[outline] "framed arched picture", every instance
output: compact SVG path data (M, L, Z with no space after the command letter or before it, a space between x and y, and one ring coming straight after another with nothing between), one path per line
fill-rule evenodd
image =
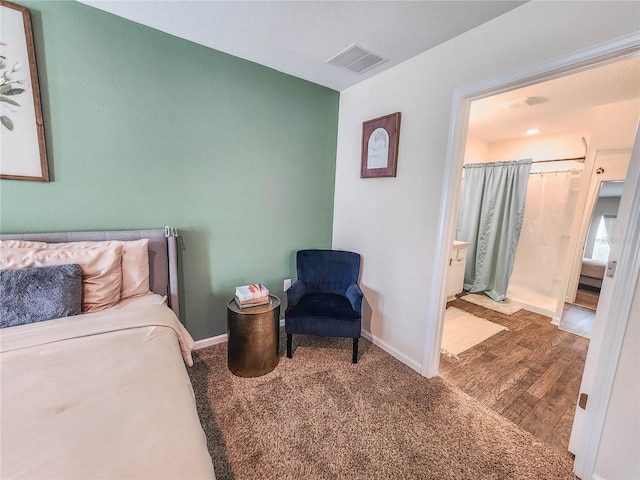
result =
M401 113L397 112L392 114L363 122L362 156L361 163L361 178L380 177L395 177L397 170L397 163Z

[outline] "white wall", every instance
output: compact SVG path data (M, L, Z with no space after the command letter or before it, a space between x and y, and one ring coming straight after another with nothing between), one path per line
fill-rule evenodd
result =
M581 139L583 136L588 142L590 137L590 131L576 131L553 135L539 135L497 142L492 142L488 144L488 157L493 161L503 161L530 158L535 161L539 160L572 158L576 158L585 156L585 149ZM555 170L559 167L551 165L551 169ZM561 167L566 169L566 164Z
M570 53L637 30L637 4L633 2L546 2L532 1L514 10L353 87L341 92L338 135L333 237L333 246L360 252L363 258L361 283L371 310L365 326L377 340L415 369L421 368L427 332L427 312L438 307L425 303L431 291L439 288L441 279L432 277L435 261L434 253L440 222L439 214L454 90ZM397 111L402 112L397 178L359 178L362 122Z
M640 363L640 279L637 280L631 312L627 325L609 404L602 437L597 457L595 471L601 478L608 480L636 480L640 478L640 375L638 371Z
M484 163L492 161L489 156L489 145L488 143L468 136L466 141L464 163Z

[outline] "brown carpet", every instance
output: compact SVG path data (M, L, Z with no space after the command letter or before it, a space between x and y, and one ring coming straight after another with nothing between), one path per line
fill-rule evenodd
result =
M284 335L281 335L280 363L275 370L264 376L252 379L236 378L226 367L226 343L194 352L195 366L189 370L201 419L218 479L420 479L574 479L571 460L546 445L440 378L426 379L367 341L361 338L359 364L351 364L351 340L294 336L294 359L284 357Z

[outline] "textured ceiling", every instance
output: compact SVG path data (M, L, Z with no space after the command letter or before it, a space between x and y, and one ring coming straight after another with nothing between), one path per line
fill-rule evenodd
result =
M549 135L592 128L594 120L594 107L635 99L638 100L638 113L640 111L640 57L636 56L629 59L619 61L498 95L475 101L471 105L468 134L473 139L488 142L524 137L526 129L535 128L540 129L540 134ZM535 97L539 103L526 107L509 110L499 107L502 103L527 97Z
M327 87L340 91L478 26L521 5L525 1L399 1L269 1L85 0L78 0L83 3L165 32ZM358 44L389 60L361 75L326 64L327 60L354 43Z
M150 27L339 91L343 90L511 10L527 2L521 1L433 1L319 1L290 0L286 1L138 0L77 0L83 3ZM528 128L539 128L544 135L588 129L593 122L593 107L627 100L640 98L640 59L636 57L484 99L472 103L469 125L469 136L479 141L490 142L523 137ZM361 75L330 65L325 61L355 43L389 60ZM535 97L544 101L526 108L507 110L500 107L500 103L526 97Z

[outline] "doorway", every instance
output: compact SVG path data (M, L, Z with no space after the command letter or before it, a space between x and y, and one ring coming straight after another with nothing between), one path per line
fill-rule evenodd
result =
M559 325L560 329L591 339L600 293L611 249L612 236L622 194L631 152L626 149L596 152L595 169L584 211L583 225L576 257L578 264L574 266L567 291L564 310Z
M448 207L445 211L452 212L457 211L457 196L459 189L454 180L462 169L463 155L466 146L464 140L467 132L466 117L469 112L471 102L476 99L484 98L488 91L487 84L475 88L470 88L465 91L459 91L455 93L456 100L453 104L462 106L460 111L453 111L456 116L453 125L453 135L449 157L451 168L451 188L447 190L445 194L448 200ZM535 74L531 70L522 73L520 77L516 73L508 78L494 80L493 91L505 91L504 86L517 84L524 85L531 85L532 79L549 78L558 75L561 70L565 73L573 68L574 72L582 70L587 62L592 66L609 63L616 54L619 60L630 52L621 48L620 43L612 42L609 57L605 59L597 56L589 57L588 53L578 54L559 60L551 65L540 66ZM449 232L442 232L442 238L446 240L447 244L453 241L452 226L455 222L449 220ZM586 155L585 169L593 165L593 150ZM438 351L428 348L428 352L433 360ZM637 52L638 46L634 43L632 51ZM597 445L596 439L590 439L591 444ZM435 365L438 365L438 361L434 360ZM599 54L603 51L600 47ZM584 206L584 202L578 204Z
M567 304L576 304L589 307L598 302L601 285L603 280L605 260L610 252L610 235L617 212L629 166L631 149L608 149L595 152L595 158L592 175L585 204L581 231L577 241L582 250L576 251L567 289L566 300ZM600 239L597 238L600 230Z
M507 293L507 299L531 311L550 317L555 325L560 322L566 300L572 303L575 297L580 269L584 261L583 248L588 238L590 216L597 198L596 188L604 178L617 175L617 179L624 179L629 155L609 154L610 148L628 148L633 144L634 129L638 119L638 100L640 80L640 62L637 57L614 62L477 100L471 101L464 155L464 167L495 164L527 158L532 159L521 231ZM475 272L473 254L466 257L467 271ZM468 238L455 237L457 241L472 241ZM464 283L468 285L475 282L467 278ZM472 244L468 252L475 252Z

